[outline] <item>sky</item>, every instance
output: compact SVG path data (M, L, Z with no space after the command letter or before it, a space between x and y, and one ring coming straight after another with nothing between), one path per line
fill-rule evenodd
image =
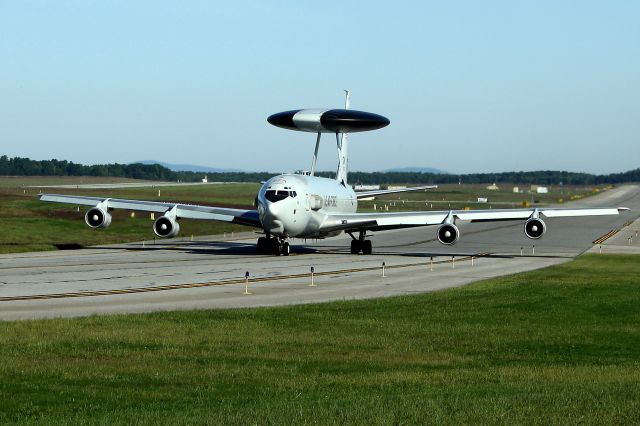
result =
M257 171L281 172L309 168L315 140L314 134L284 130L267 124L266 117L276 112L301 108L342 108L345 88L352 90L351 108L388 116L392 124L381 130L350 135L350 171L376 171L399 167L432 167L455 173L544 170L563 170L594 173L620 172L640 167L640 2L636 1L337 1L310 2L300 1L72 1L0 0L0 155L67 160L85 164L154 160ZM320 149L319 170L335 170L337 162L334 136L325 134Z

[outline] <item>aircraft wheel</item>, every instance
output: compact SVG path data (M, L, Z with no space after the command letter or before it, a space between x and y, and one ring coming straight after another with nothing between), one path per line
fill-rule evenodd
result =
M289 256L290 252L290 245L288 242L284 242L281 249L282 255L287 256Z
M282 254L282 246L277 238L274 238L271 242L271 248L274 255L279 256Z
M364 255L371 255L372 253L372 244L371 240L364 240L362 246L362 250Z
M266 253L268 250L269 243L266 237L259 237L257 241L257 251L260 253Z
M359 254L361 249L361 245L359 240L352 240L351 243L351 248L350 250L351 254Z

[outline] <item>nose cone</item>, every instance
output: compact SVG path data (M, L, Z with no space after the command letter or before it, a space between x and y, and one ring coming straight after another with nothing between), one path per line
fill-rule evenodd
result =
M321 117L321 123L323 127L333 132L348 133L375 130L385 127L390 124L390 120L380 115L368 112L354 110L340 109L335 109L324 112Z
M274 114L268 117L267 120L272 125L283 128L293 130L298 130L293 121L293 116L301 110L289 110L291 111L286 111Z
M280 207L275 203L269 203L265 206L264 215L262 218L263 226L270 232L275 235L281 235L284 231L284 227L282 218L280 217L281 211Z

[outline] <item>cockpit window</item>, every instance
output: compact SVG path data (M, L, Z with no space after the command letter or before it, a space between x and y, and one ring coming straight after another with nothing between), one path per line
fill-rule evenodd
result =
M277 202L286 198L290 196L293 191L283 190L277 190L279 191L271 190L267 190L265 193L265 198L271 202Z

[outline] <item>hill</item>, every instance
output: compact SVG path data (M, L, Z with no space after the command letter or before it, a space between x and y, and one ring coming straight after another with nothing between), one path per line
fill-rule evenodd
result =
M204 173L216 173L239 172L244 172L240 169L226 168L217 168L206 166L186 164L179 164L167 163L155 160L140 160L130 164L135 164L137 163L146 165L150 165L157 164L166 168L172 171L178 172L182 171Z

